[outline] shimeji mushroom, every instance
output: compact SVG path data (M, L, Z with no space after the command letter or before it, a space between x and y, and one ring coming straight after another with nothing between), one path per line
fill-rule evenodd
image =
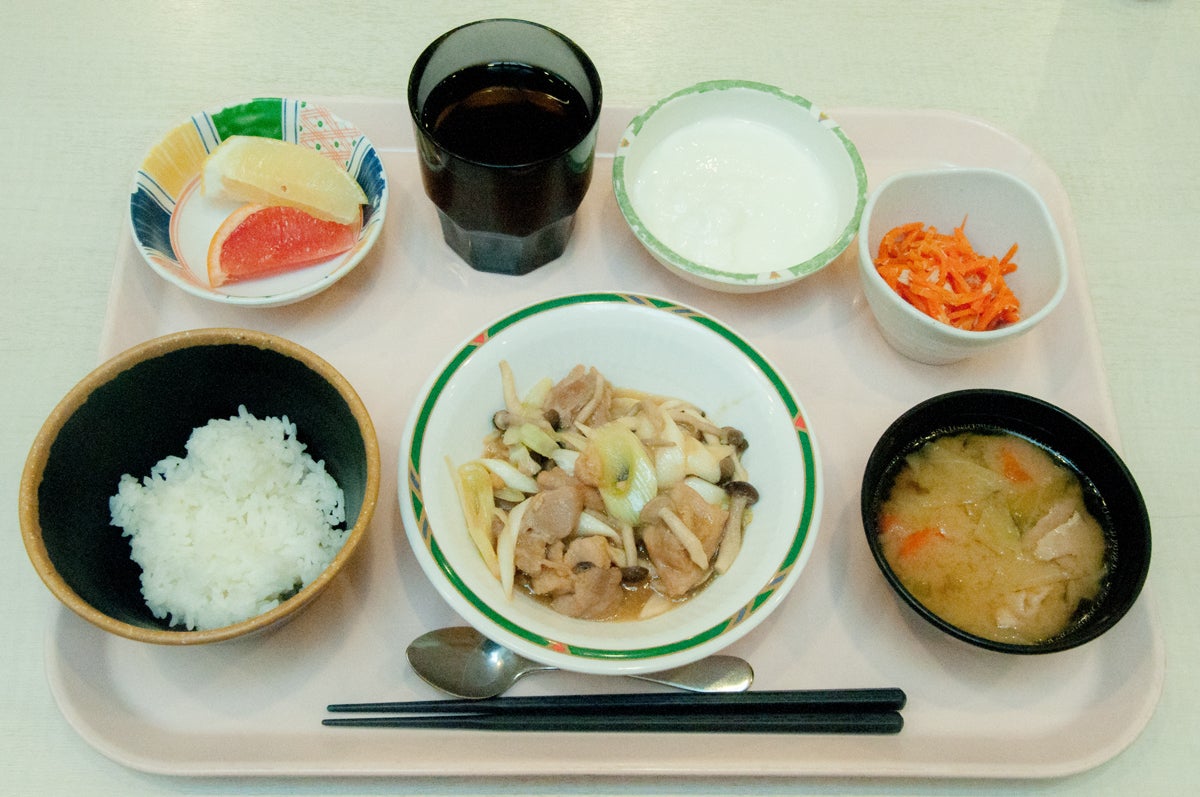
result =
M759 497L758 490L746 481L729 481L724 486L730 497L729 513L714 567L718 574L724 574L732 564L740 550L742 537L743 517L746 507L758 501Z
M709 559L703 548L703 544L693 531L667 505L658 511L658 517L675 536L682 545L695 565L702 570L707 570L709 566Z
M759 500L741 461L748 445L744 434L734 426L718 426L697 407L683 400L612 388L595 368L583 375L580 394L562 412L547 405L558 384L544 377L521 397L508 362L500 362L504 406L492 415L494 430L485 437L484 456L468 464L466 475L481 494L486 487L489 500L466 494L463 472L454 472L463 508L481 553L507 596L512 594L516 578L515 549L530 497L539 495L538 473L546 468L559 468L572 478L597 489L605 510L582 513L573 530L577 540L588 537L606 551L627 585L643 584L656 577L654 560L641 560L636 528L653 520L660 521L705 578L728 570L740 550L747 518L746 507ZM716 510L728 509L724 525L718 515L698 517L706 540L720 533L718 550L710 557L698 535L676 512L665 492L677 485L685 485ZM673 601L654 591L640 615L649 616L671 608ZM579 570L594 569L594 564L580 560Z

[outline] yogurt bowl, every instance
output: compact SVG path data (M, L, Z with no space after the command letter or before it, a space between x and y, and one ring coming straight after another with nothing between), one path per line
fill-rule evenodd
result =
M836 123L806 99L766 84L736 80L702 82L666 97L635 118L626 129L614 158L613 181L618 205L636 237L656 260L689 282L724 292L758 292L788 285L827 266L846 249L857 232L866 199L866 174L856 148Z

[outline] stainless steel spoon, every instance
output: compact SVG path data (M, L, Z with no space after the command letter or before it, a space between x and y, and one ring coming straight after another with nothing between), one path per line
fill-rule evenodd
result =
M530 660L488 639L471 627L448 627L423 634L411 643L407 650L409 662L421 678L436 688L460 698L483 699L501 695L526 673L553 670L558 668ZM660 672L628 676L692 692L743 692L751 686L754 672L748 662L734 656L714 655L690 664Z

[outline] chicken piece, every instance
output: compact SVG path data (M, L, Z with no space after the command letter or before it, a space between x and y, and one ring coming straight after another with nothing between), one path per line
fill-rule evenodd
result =
M642 530L643 544L655 570L662 591L670 597L681 597L707 579L711 571L700 567L695 563L678 537L659 520L652 520ZM720 543L728 513L723 509L707 502L700 494L684 483L678 483L665 494L671 509L699 540L705 553L710 559Z
M543 405L544 412L556 412L559 429L569 429L578 421L594 426L599 426L608 421L612 390L611 386L595 368L586 369L581 365L577 365L560 381L552 387Z
M584 509L589 509L602 514L605 513L605 506L598 489L593 485L585 484L562 468L551 467L541 471L536 478L538 486L540 491L550 491L562 488L570 488L578 491L583 504Z
M1051 584L1034 587L1010 594L996 610L995 619L998 628L1009 629L1019 629L1038 613L1042 605L1055 589L1057 585Z
M1035 557L1044 561L1052 560L1067 556L1079 556L1090 551L1095 546L1092 542L1092 530L1081 514L1076 511L1067 520L1043 535L1038 540L1033 552Z
M585 562L598 567L607 567L613 564L609 549L604 537L596 535L575 538L568 547L565 556L565 563L573 569Z
M1056 563L1070 577L1078 577L1102 571L1106 546L1103 530L1091 515L1081 511L1077 502L1070 498L1065 498L1053 506L1021 539L1025 549L1037 560Z
M583 507L579 492L569 486L537 493L530 499L517 534L514 556L516 569L530 577L530 589L536 594L557 595L571 591L570 568L565 562L565 539L573 532Z
M1069 521L1072 515L1076 513L1076 503L1069 498L1062 498L1050 507L1034 526L1024 533L1022 540L1023 544L1031 550L1035 549L1043 537Z
M568 594L574 590L572 579L571 568L565 561L565 544L561 541L555 541L546 549L545 557L538 562L536 571L529 573L529 582L531 593L538 595L549 595L554 596Z
M669 597L682 597L706 578L707 572L696 565L683 545L675 535L660 522L656 522L644 527L642 531L643 543L654 568L660 590Z
M602 537L591 536L574 539L566 551L565 562L570 568L572 592L555 597L551 605L557 611L566 615L586 619L603 619L611 616L618 610L623 598L620 569L613 564L605 541Z
M707 555L711 557L719 545L728 515L726 510L705 500L700 494L685 483L678 483L667 492L676 514L700 540Z
M562 468L556 467L550 467L541 471L536 477L536 481L540 492L546 492L565 487L572 487L579 484L578 480Z
M606 619L614 615L620 606L623 598L620 569L615 567L600 568L596 567L589 567L573 575L574 592L566 595L561 595L553 599L552 606L555 610L568 616L594 620Z
M569 487L536 493L529 501L516 541L515 560L516 568L532 576L539 572L542 561L547 558L547 550L554 543L563 540L574 531L583 508L580 492Z

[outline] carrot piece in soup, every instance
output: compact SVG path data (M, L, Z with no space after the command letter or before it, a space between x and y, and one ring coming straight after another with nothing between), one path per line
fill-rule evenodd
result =
M1009 447L1004 447L1001 452L1001 467L1003 476L1009 481L1015 483L1024 483L1028 482L1033 478L1020 461L1017 455Z
M898 553L900 557L905 558L912 556L927 545L931 540L940 535L940 531L934 527L925 527L907 536L900 545Z

